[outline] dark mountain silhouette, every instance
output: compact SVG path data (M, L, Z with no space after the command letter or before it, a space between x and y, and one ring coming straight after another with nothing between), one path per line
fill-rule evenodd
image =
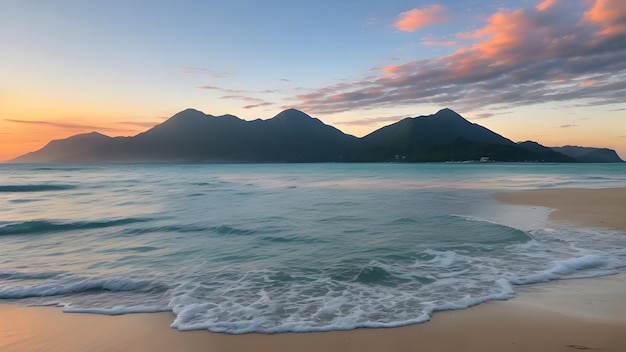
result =
M451 109L445 108L432 115L407 118L393 124L384 127L362 138L374 147L390 145L398 145L398 141L402 140L407 148L411 148L415 146L431 145L441 143L450 142L460 137L472 141L506 145L514 145L515 143L479 125L469 122Z
M522 147L537 154L543 155L549 159L554 161L569 162L581 162L572 156L567 154L560 153L551 148L542 145L536 142L532 141L526 141L524 142L518 142L517 144Z
M113 138L98 134L81 135L51 142L41 150L18 157L12 162L309 162L352 161L349 156L355 154L360 140L353 136L347 135L337 129L294 109L285 110L271 119L248 121L230 115L216 116L208 115L193 109L187 109L176 114L163 123L133 137L123 137Z
M433 115L407 118L378 130L362 138L351 136L298 110L288 109L267 120L246 121L232 115L212 116L193 109L187 109L176 114L164 122L133 137L109 137L95 132L53 141L41 149L16 158L11 162L261 162L400 161L454 161L477 160L486 157L496 161L545 161L568 162L580 161L576 155L561 153L533 142L516 143L479 125L471 123L450 109L443 109ZM591 160L587 153L582 153L585 162Z
M562 154L564 154L574 158L579 162L598 163L607 163L622 162L622 160L614 150L603 148L598 148L574 146L564 146L562 147L552 147L551 149Z
M26 163L35 162L73 162L82 161L82 155L87 154L94 154L94 156L98 154L98 150L102 150L114 138L103 135L97 132L76 135L62 140L54 140L50 142L40 150L28 153L13 160L15 162L22 162Z
M295 109L286 110L268 120L246 121L231 115L216 116L206 115L196 110L188 109L177 114L165 122L149 130L134 137L132 143L134 158L141 160L156 160L213 162L292 162L341 161L343 154L355 148L358 140Z
M369 160L378 161L389 160L391 155L395 158L407 161L454 161L477 160L488 156L491 160L506 161L548 161L571 162L575 159L553 152L533 151L519 147L516 143L482 126L469 122L451 109L445 108L432 115L407 118L373 132L363 138L365 145L365 154Z

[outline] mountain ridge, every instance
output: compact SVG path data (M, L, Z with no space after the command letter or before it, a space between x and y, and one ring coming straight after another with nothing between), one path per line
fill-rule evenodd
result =
M110 137L97 132L81 134L50 142L40 149L20 156L10 161L16 163L39 162L164 162L169 163L192 162L376 162L395 161L424 162L459 161L487 159L498 161L604 162L623 162L614 151L600 148L562 149L545 147L535 142L516 143L480 125L470 122L451 109L445 107L434 114L406 118L381 128L361 138L347 134L299 110L287 109L268 119L245 120L233 115L214 116L192 108L188 108L177 113L162 123L131 137Z

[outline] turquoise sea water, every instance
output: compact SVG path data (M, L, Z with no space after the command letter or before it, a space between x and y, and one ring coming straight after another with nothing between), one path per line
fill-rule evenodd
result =
M0 303L65 306L65 311L116 314L139 312L172 311L177 315L171 326L182 330L203 329L229 333L336 330L363 327L390 327L426 321L434 311L469 307L487 300L513 298L518 285L552 280L612 274L626 269L626 233L544 221L547 209L502 205L489 198L492 193L525 189L583 187L626 187L626 165L594 164L229 164L217 165L4 165L0 165Z

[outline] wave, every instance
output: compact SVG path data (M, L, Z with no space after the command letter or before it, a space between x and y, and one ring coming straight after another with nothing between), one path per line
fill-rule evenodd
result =
M554 265L550 268L522 278L515 278L511 279L512 283L520 285L525 284L530 284L570 278L580 278L593 277L610 274L617 268L607 260L597 255L591 254L579 257L566 259L554 262Z
M291 235L281 236L275 235L266 236L259 238L260 241L274 243L281 243L288 244L286 243L301 244L309 244L322 243L326 243L329 241L324 239L314 237L310 237Z
M523 243L532 240L532 236L520 229L477 217L453 214L448 216L451 218L450 225L461 226L459 232L467 235L463 239L469 242L488 244Z
M135 306L129 307L121 306L110 308L83 308L67 306L63 310L63 312L68 313L87 313L91 314L112 315L134 314L137 313L151 313L166 312L171 311L169 308L157 306Z
M61 271L37 272L26 272L10 271L5 272L0 272L0 279L5 280L37 280L50 279L61 275L66 273Z
M216 226L210 229L220 234L225 235L251 235L256 233L259 231L238 228L227 225L219 225L221 226Z
M149 219L133 218L129 218L127 219L121 219L100 221L84 222L61 222L42 220L36 220L12 223L0 223L0 236L7 235L42 234L40 233L60 232L78 230L94 229L126 225L134 223L150 221Z
M247 286L238 290L228 289L229 295L202 300L197 298L198 291L194 290L182 295L178 295L169 303L177 318L170 326L182 331L206 329L211 331L232 334L259 333L310 332L340 330L349 330L357 328L380 328L395 327L426 322L435 311L462 309L491 300L504 300L516 296L513 287L506 279L498 279L491 290L479 295L463 294L454 299L437 299L426 301L420 301L420 293L405 289L405 287L393 288L378 285L393 275L380 267L366 267L354 276L343 289L340 282L332 280L320 288L325 294L321 295L308 285L301 293L302 297L298 300L293 300L293 288L299 288L298 280L291 278L289 286L280 289L286 291L286 295L278 295L268 287L259 288ZM241 295L244 291L249 293L252 289L254 298L249 301L243 301Z
M207 229L204 227L195 226L191 225L164 225L162 226L156 226L148 227L134 228L124 229L121 233L128 235L137 235L153 233L189 233L206 231Z
M32 184L28 185L0 185L0 193L8 193L31 192L57 191L67 190L77 188L75 185L63 184Z
M24 203L27 203L41 201L41 199L13 199L8 201L11 203L18 204Z
M420 222L416 219L409 217L404 217L393 220L391 223L394 224L416 224Z
M391 272L383 268L381 264L376 262L362 267L343 268L336 270L331 275L331 279L338 282L353 283L368 285L397 286L398 283L405 281L395 276Z
M63 295L89 292L108 291L112 292L127 291L163 290L166 289L147 280L140 280L136 281L128 278L95 278L89 279L71 278L67 278L59 282L51 282L39 285L27 286L11 286L0 289L0 299L19 299L35 297L46 297Z

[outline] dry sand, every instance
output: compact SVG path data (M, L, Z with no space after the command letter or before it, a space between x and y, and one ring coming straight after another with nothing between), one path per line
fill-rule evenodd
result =
M120 316L109 316L85 314L63 314L60 308L0 305L0 351L304 351L571 351L626 351L626 274L599 278L563 281L522 287L517 298L507 301L489 302L466 310L439 312L427 323L391 329L360 329L343 332L229 335L212 333L205 331L180 332L168 327L173 319L172 313L132 314ZM576 221L585 225L617 228L626 231L624 208L626 204L626 189L605 190L555 190L522 192L495 196L500 200L513 203L535 205L560 209L551 214L554 219Z

